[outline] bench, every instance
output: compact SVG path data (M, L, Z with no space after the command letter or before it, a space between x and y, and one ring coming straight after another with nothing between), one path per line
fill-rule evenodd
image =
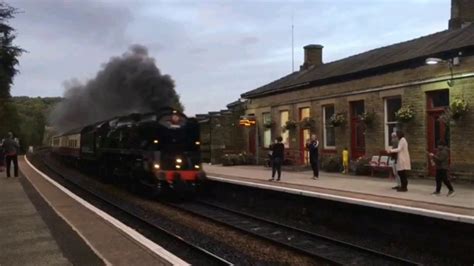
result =
M374 155L369 162L368 166L370 167L371 171L371 176L374 176L374 172L376 171L383 172L388 171L389 174L389 178L393 178L393 160L390 159L390 156L386 155Z

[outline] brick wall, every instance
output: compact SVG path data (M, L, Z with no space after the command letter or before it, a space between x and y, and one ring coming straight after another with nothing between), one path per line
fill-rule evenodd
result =
M426 152L427 148L426 109L426 92L436 90L449 89L451 98L462 96L470 102L471 108L470 113L455 124L451 126L451 163L453 172L460 174L462 178L474 180L474 163L469 159L474 157L474 148L470 148L474 141L474 77L472 76L474 67L474 57L463 57L460 65L454 67L454 76L463 73L464 78L456 78L454 86L450 88L445 81L451 77L448 67L442 64L434 66L423 66L398 71L381 75L305 89L277 94L248 100L247 111L255 114L260 122L262 113L271 110L272 118L277 123L272 131L272 136L280 135L279 112L282 108L290 110L290 119L297 120L298 112L296 105L307 101L311 107L311 116L316 122L314 132L322 139L323 134L322 115L322 106L328 104L334 104L336 112L343 112L347 114L348 122L345 126L336 128L336 153L340 154L344 146L351 147L351 132L349 120L349 102L357 100L364 100L365 111L376 111L376 119L374 124L365 131L367 156L376 154L385 149L384 97L399 95L402 99L402 105L410 104L415 107L416 114L414 120L401 126L405 130L414 169L413 173L417 175L424 175L427 171L427 159ZM290 149L299 149L299 128L291 132L290 141Z
M241 107L237 107L221 112L210 112L207 122L201 123L200 129L201 137L201 151L203 162L212 162L213 164L220 163L223 156L226 152L233 151L237 151L241 152L246 150L245 129L239 126L239 117L243 114L243 110Z

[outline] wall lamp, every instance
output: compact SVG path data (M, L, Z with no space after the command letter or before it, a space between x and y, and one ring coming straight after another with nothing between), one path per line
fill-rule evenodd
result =
M440 58L432 57L425 59L425 63L428 65L434 65L442 63L448 64L448 65L450 72L450 80L447 81L448 86L452 87L454 85L453 68L454 66L458 66L460 63L459 57L455 57L450 59L445 60Z

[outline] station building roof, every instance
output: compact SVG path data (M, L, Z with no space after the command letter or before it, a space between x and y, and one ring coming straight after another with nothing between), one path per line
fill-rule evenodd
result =
M375 49L335 61L311 67L294 72L260 87L241 94L242 98L255 98L312 85L319 85L335 83L365 76L369 76L396 69L405 68L414 64L424 64L424 60L429 57L436 57L445 58L449 56L456 56L459 51L467 51L472 52L474 49L474 23L459 29L452 29L439 32L407 41Z

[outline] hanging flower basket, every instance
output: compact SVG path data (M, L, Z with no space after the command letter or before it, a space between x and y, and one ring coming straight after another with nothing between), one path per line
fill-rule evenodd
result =
M409 105L401 107L395 114L396 118L399 122L405 123L410 121L414 118L415 114L415 112L412 106L410 105Z
M369 126L373 124L376 118L376 113L373 111L368 111L370 112L365 112L360 115L359 114L359 119L367 126Z
M315 121L309 117L307 117L303 119L300 122L300 127L303 129L312 129L314 127Z
M284 126L283 128L286 130L292 130L296 128L297 127L297 123L296 121L288 120Z
M263 123L264 128L267 128L268 129L273 127L275 123L276 122L274 122L270 120Z
M467 112L469 112L470 107L467 101L463 98L455 98L451 103L449 109L451 117L455 120L457 120L464 116Z
M346 122L346 117L345 113L334 113L330 118L328 122L328 124L334 127L338 127L343 126Z
M438 121L442 122L446 124L450 124L452 122L453 118L453 116L450 108L445 108L444 113L439 116Z

